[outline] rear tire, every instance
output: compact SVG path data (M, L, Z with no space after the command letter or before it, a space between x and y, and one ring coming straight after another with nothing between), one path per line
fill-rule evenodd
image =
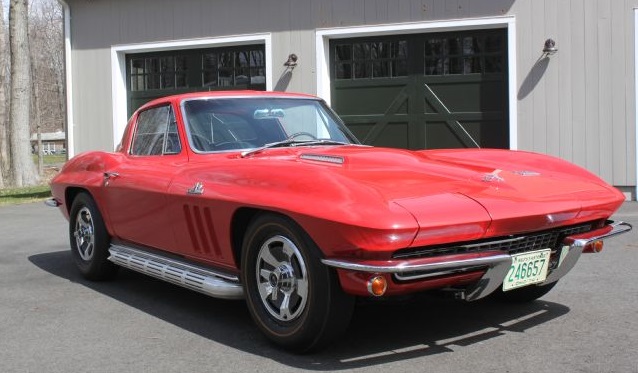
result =
M295 352L307 352L321 348L344 332L350 320L354 307L354 297L347 295L342 291L335 272L320 262L320 251L303 230L290 219L274 214L262 214L253 220L247 231L242 249L242 276L248 307L251 315L260 330L273 342Z
M501 289L497 290L494 294L494 298L504 302L515 303L525 303L533 301L545 295L552 290L557 283L557 281L552 283L544 285L532 285L524 287L517 289L510 290L505 292Z
M113 277L119 267L107 260L109 254L108 249L110 245L110 238L104 224L103 218L92 197L86 193L80 193L74 200L70 211L69 228L69 233L72 257L77 267L83 276L87 279L96 281L109 279Z

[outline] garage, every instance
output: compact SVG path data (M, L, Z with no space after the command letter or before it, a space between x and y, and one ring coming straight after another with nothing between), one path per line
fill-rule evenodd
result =
M355 135L365 144L413 149L458 148L476 147L509 148L507 29L495 29L338 39L330 39L330 68L332 105Z
M238 89L266 90L266 72L265 49L263 44L226 47L174 50L144 53L134 53L126 55L127 96L127 109L129 117L139 107L152 99L168 95L199 91Z

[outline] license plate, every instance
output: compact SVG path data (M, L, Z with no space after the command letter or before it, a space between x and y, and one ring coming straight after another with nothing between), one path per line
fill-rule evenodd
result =
M544 249L544 250L512 255L512 263L510 269L503 282L503 291L511 290L517 288L542 282L546 279L550 260L551 249Z

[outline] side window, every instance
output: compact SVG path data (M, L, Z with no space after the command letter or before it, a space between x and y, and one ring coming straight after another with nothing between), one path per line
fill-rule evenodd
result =
M149 109L140 113L138 117L136 131L134 136L131 150L131 154L136 155L152 155L177 154L182 150L177 131L177 127L172 109L169 105L165 106Z

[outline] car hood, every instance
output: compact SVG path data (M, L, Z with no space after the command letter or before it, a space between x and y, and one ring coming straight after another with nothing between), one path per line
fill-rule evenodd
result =
M310 198L317 202L307 209L306 214L319 214L331 210L326 219L336 215L352 224L389 224L378 211L397 216L400 209L407 211L418 224L419 231L412 245L424 245L436 242L468 240L518 233L607 218L617 209L624 199L622 194L588 171L556 158L533 153L501 150L447 150L415 151L359 146L273 148L244 158L236 157L235 161L251 164L251 176L246 175L242 182L261 183L264 190L269 186L286 191L285 201L294 200L297 191L300 195L299 207ZM276 204L282 205L281 197Z

